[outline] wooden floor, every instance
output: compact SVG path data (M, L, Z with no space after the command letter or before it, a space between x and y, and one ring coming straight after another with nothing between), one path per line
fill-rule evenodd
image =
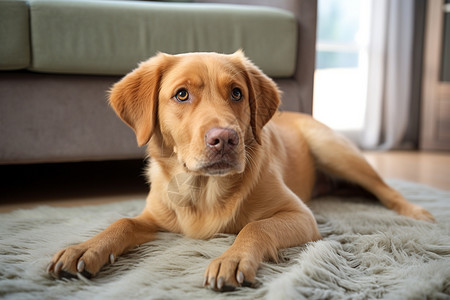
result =
M79 163L7 166L0 166L0 212L6 212L20 208L30 208L40 205L69 206L91 205L135 199L145 199L148 189L143 173L143 163L139 161L121 161L116 162ZM450 153L444 152L402 152L365 152L364 155L372 166L385 178L396 178L424 184L450 191Z
M364 155L371 165L385 178L396 178L423 184L450 191L450 152L426 152L404 151L390 151L388 152L365 152Z

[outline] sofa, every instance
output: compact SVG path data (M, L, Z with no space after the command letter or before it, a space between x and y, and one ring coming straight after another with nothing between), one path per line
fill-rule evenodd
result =
M170 1L38 0L2 0L0 4L0 164L12 164L136 159L144 158L145 150L137 146L133 131L120 121L108 104L107 97L109 88L124 75L136 67L138 63L160 52L173 54L197 51L212 51L230 54L241 48L251 60L276 81L283 93L281 109L312 113L313 76L315 56L316 0L212 0L200 0L176 2Z

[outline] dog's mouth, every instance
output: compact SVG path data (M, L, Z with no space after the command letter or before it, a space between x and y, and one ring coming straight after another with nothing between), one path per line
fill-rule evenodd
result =
M190 171L196 173L200 175L209 176L225 176L230 175L236 173L242 173L241 167L239 163L235 161L218 160L216 161L208 162L204 162L197 164L197 166L193 168L189 168L185 163L185 167Z
M224 176L234 171L237 171L237 168L236 163L232 163L224 160L220 160L220 161L211 162L203 164L199 169L199 171L205 174L212 176Z

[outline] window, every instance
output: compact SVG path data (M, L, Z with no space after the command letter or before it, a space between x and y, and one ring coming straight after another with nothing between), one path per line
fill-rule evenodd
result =
M318 15L315 82L314 90L313 111L314 117L334 129L342 132L352 138L356 137L363 128L366 103L368 52L370 13L371 0L318 0Z

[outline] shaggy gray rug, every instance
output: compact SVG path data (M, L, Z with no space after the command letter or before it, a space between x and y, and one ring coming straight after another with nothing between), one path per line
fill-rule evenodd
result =
M327 197L313 200L310 205L318 221L320 230L325 238L321 241L280 251L281 263L264 262L257 275L258 288L241 288L233 292L220 294L202 287L203 273L209 262L227 249L234 240L234 236L221 234L207 241L189 239L177 234L161 233L158 240L143 245L122 257L113 265L106 266L94 280L53 280L44 271L51 256L59 249L73 243L81 242L97 233L119 218L136 216L144 206L144 200L129 201L105 205L70 208L41 207L30 210L20 210L6 214L0 214L0 298L11 299L233 299L253 299L257 298L274 299L367 299L373 298L396 299L450 299L450 192L443 191L402 181L388 181L411 201L429 209L437 219L438 224L431 224L399 216L371 200L357 198Z

